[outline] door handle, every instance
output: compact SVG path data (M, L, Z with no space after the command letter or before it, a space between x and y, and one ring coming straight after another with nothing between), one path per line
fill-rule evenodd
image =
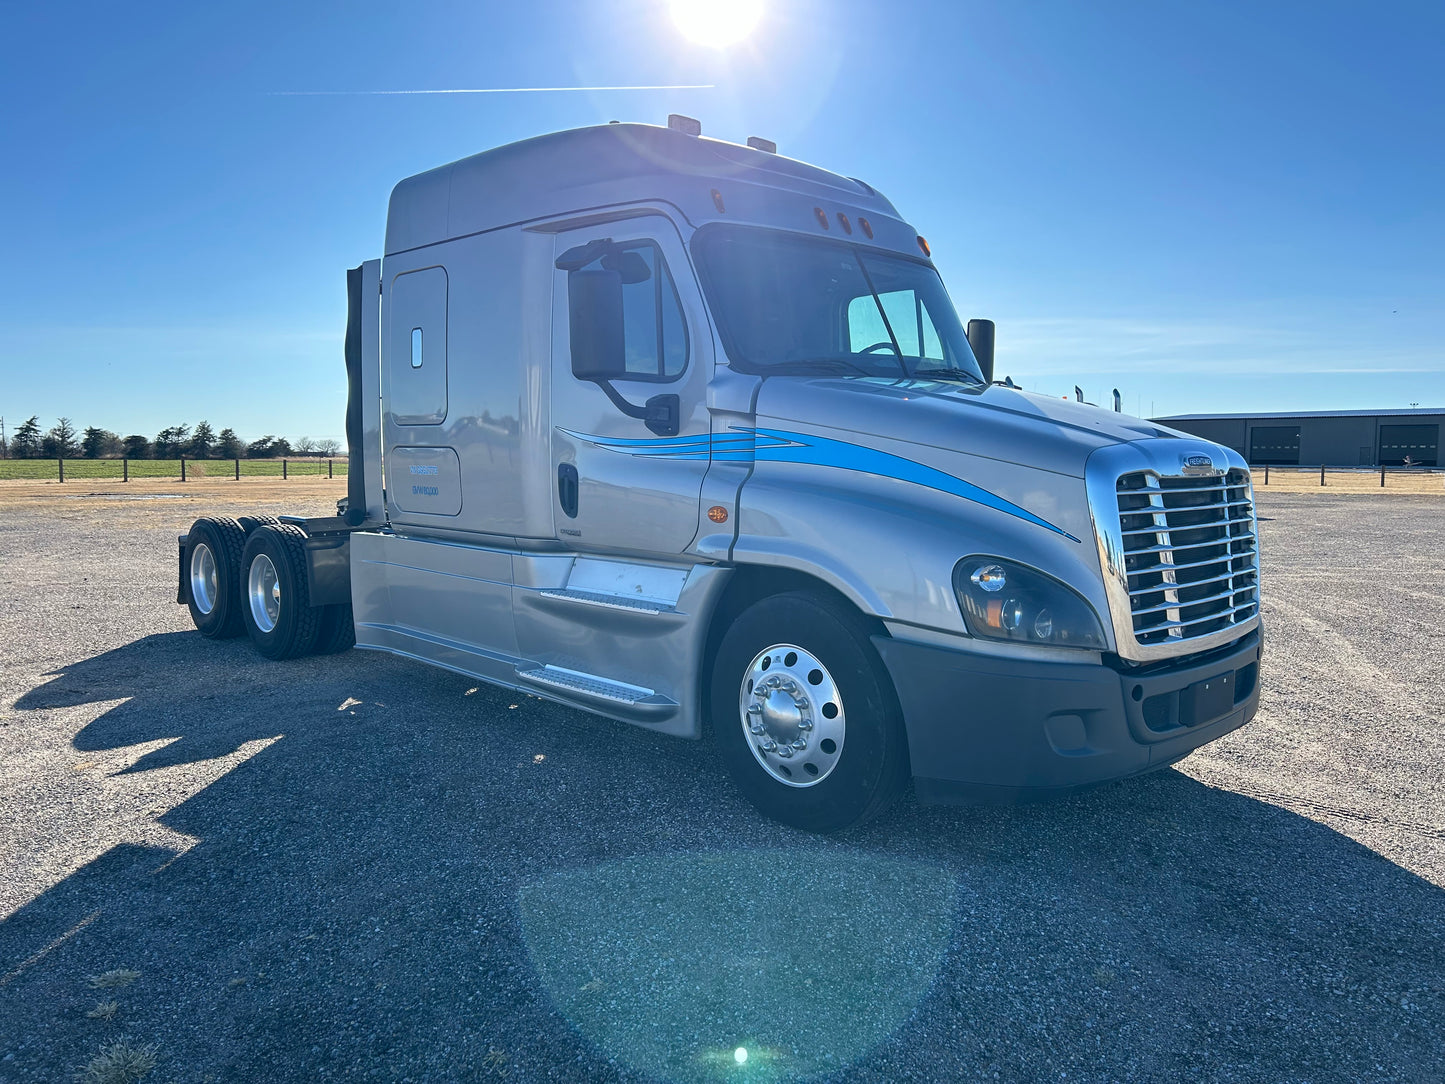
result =
M570 463L564 463L559 465L557 473L559 502L564 513L569 518L576 518L578 511L579 477L575 465Z

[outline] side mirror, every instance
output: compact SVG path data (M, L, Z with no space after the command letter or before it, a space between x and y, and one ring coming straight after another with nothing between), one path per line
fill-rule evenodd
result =
M614 270L579 270L568 274L569 327L572 371L579 380L604 381L625 376L622 274Z
M986 383L992 384L994 377L994 359L995 325L993 321L984 319L970 319L967 324L966 335L975 357L978 362Z

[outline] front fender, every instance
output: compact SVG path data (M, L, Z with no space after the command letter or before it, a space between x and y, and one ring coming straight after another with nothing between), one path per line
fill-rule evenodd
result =
M1108 630L1107 608L1096 547L1081 540L1091 538L1086 530L1049 529L1002 509L905 480L813 463L759 462L740 493L739 530L732 552L733 562L789 568L817 576L853 602L862 612L884 619L967 636L953 588L952 571L962 557L976 553L998 555L1033 566L1078 590L1098 612L1102 625ZM1036 507L1071 510L1064 520L1070 528L1089 521L1080 479L1014 466L1028 473L1026 488L1012 487Z

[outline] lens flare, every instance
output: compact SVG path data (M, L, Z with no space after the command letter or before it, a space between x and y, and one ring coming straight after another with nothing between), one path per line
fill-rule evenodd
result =
M715 48L724 48L742 40L752 32L762 15L762 0L669 0L674 22L683 35L695 43Z

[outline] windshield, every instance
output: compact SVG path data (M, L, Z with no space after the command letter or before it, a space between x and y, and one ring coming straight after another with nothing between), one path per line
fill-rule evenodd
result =
M930 264L840 241L825 240L760 229L714 226L701 231L694 245L707 295L733 367L753 373L828 371L869 376L933 375L983 384L983 377L940 278Z

